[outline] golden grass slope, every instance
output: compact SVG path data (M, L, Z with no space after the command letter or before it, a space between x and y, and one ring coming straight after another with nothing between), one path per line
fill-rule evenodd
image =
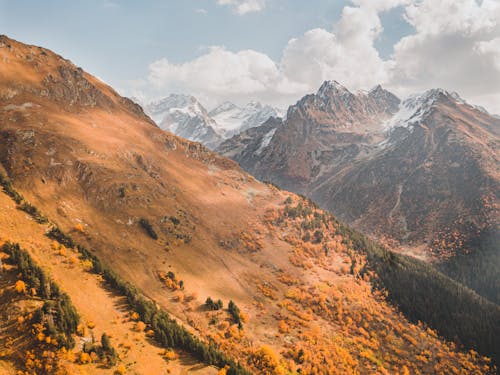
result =
M45 236L46 226L37 224L25 213L16 209L14 202L4 194L0 192L0 213L1 239L19 243L32 257L70 297L81 318L81 333L76 338L76 346L72 352L62 357L60 373L93 374L109 374L123 366L129 374L170 373L215 374L216 370L201 364L188 355L181 353L176 354L177 359L169 360L165 355L166 350L160 347L142 331L137 330L137 322L124 298L113 293L111 289L104 284L102 278L89 272L88 266L73 249L67 249ZM23 325L25 319L36 307L40 307L40 300L27 294L19 294L14 291L14 284L19 278L15 269L8 266L5 261L4 269L0 274L0 304L2 305L0 321L0 347L5 347L5 352L0 352L0 364L6 368L6 373L16 373L15 368L22 368L26 360L25 352L37 344L30 333L31 327ZM99 362L82 365L79 360L83 344L94 338L98 341L103 333L107 333L111 338L111 343L118 352L119 359L118 364L110 369L104 366ZM18 317L24 317L21 322ZM7 344L12 341L15 345Z

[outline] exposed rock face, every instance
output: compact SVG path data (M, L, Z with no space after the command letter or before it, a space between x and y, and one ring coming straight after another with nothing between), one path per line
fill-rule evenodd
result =
M279 118L270 117L265 123L260 126L251 128L236 135L223 143L218 147L217 151L229 157L239 160L243 168L247 169L251 169L253 165L259 161L261 154L270 143L278 127L282 125L283 121Z
M394 95L378 86L368 93L355 95L335 82L325 82L316 95L308 95L289 108L286 121L277 130L265 149L257 154L255 143L245 138L266 132L267 128L240 135L222 144L219 150L259 178L273 182L281 187L305 194L343 219L376 236L393 240L404 250L428 260L440 261L446 271L499 303L498 265L500 260L499 214L500 192L499 154L500 146L500 121L483 110L468 104L456 94L439 89L430 90L420 95L413 95L401 103ZM244 148L237 142L241 139L246 139ZM474 252L482 254L471 261ZM463 272L463 267L470 267L468 272Z
M88 74L68 60L61 57L40 47L30 46L28 52L21 49L17 43L13 42L6 36L0 35L0 48L6 48L12 57L5 57L3 62L18 73L20 77L15 86L9 80L5 80L0 96L1 99L7 100L15 98L23 92L28 92L42 98L48 98L53 101L65 105L67 110L74 112L81 112L84 107L94 108L98 107L109 112L125 109L147 121L153 123L145 114L140 106L129 99L122 97L94 77ZM24 68L15 60L20 57L24 58L24 63L40 75L28 75L20 69Z

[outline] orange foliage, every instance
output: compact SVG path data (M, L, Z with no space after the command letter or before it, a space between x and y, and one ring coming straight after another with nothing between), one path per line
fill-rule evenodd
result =
M15 289L17 293L25 293L26 291L26 285L24 281L20 280L17 280L15 284Z

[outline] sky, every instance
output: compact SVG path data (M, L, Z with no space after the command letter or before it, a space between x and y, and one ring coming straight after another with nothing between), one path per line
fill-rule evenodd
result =
M285 109L306 94L316 91L324 80L336 80L351 90L367 90L379 83L401 97L438 87L457 92L470 103L481 105L491 112L500 114L500 0L188 0L0 0L0 33L26 43L39 45L53 50L108 83L124 95L147 101L160 98L172 93L192 94L209 108L225 100L242 104L251 100L256 100Z

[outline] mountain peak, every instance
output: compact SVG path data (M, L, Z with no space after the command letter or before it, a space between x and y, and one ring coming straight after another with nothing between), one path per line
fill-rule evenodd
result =
M167 96L163 98L156 100L150 103L154 106L160 106L164 105L173 106L171 105L176 104L179 106L184 106L198 101L192 96L184 94L176 93L172 93Z
M397 112L400 104L400 99L395 95L389 91L385 89L379 84L368 91L368 96L374 100L380 108L381 108L387 113L393 114Z
M368 91L368 95L373 97L376 96L389 94L395 96L394 94L393 94L382 86L381 84L377 84L377 85L373 87Z
M214 119L217 124L216 130L226 138L231 137L237 133L253 127L259 126L271 117L275 117L279 115L275 109L268 105L264 105L257 101L250 101L245 105L240 107L230 102L225 102L213 109L209 114Z
M350 93L349 90L338 82L334 80L327 80L323 82L323 83L320 87L317 93L317 96L322 97L327 96L332 93L334 94L341 93Z
M441 88L433 88L422 93L412 94L402 101L397 112L394 117L387 121L386 126L387 128L402 127L410 127L421 120L429 111L432 108L439 102L448 100L457 104L466 104L465 100L460 97L458 93L445 90Z
M378 92L381 91L385 91L385 90L382 86L381 84L377 84L377 85L370 89L369 92L370 93Z

